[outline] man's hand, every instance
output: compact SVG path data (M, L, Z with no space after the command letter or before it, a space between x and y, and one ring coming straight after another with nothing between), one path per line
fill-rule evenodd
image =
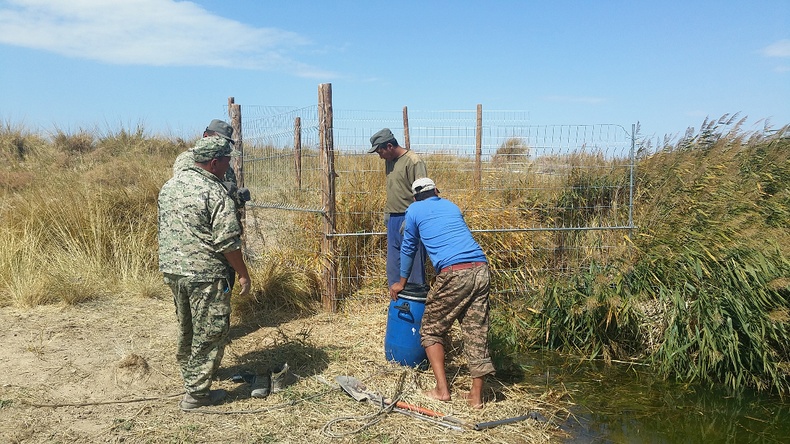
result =
M251 282L249 278L250 277L239 277L238 281L240 285L240 289L239 294L240 296L244 296L250 293L251 287Z
M242 256L241 249L237 249L230 252L223 253L226 258L233 269L239 277L238 281L241 287L239 295L243 296L249 294L251 289L251 282L247 268Z
M403 289L405 285L406 284L400 283L402 282L397 282L392 285L389 290L391 300L395 301L398 299L398 295Z

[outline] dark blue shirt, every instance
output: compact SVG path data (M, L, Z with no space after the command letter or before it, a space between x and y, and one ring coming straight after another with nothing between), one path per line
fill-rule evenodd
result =
M469 262L487 262L484 253L473 237L458 206L448 200L437 197L432 197L424 200L413 202L406 211L404 236L401 246L400 276L408 278L412 268L412 263L416 252L418 240L421 240L437 272L450 265Z

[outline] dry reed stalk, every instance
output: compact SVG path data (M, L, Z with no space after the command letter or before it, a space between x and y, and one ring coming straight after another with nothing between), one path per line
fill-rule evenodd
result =
M470 409L460 394L469 390L471 381L460 349L452 350L448 355L447 366L453 398L451 402L436 401L423 395L422 391L433 387L434 381L431 370L422 371L387 362L384 357L383 343L386 326L387 301L350 302L339 314L320 313L304 318L290 319L287 313L268 313L279 319L270 319L230 345L223 365L235 370L267 367L275 363L288 362L299 380L285 391L271 395L263 401L244 397L219 410L242 410L278 407L265 413L278 430L292 430L318 439L316 432L332 422L331 435L348 434L347 439L415 442L430 436L432 442L549 442L558 435L553 424L531 420L493 428L484 432L467 431L460 433L403 415L389 414L370 425L365 426L380 409L368 403L357 402L331 383L337 375L352 376L362 381L369 390L389 398L399 397L403 401L452 416L470 424L519 416L534 411L556 422L563 422L567 417L567 401L562 399L562 388L538 387L489 378L486 387L487 404L483 410ZM238 325L234 328L244 331L246 326Z

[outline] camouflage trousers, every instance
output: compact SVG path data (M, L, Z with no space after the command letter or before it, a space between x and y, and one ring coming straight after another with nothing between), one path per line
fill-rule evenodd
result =
M489 317L489 298L490 277L488 264L472 268L445 272L437 275L426 300L426 304L420 331L421 337L421 345L426 348L437 343L444 343L443 339L449 332L453 324L457 319L461 327L464 346L464 352L468 362L470 374L473 378L494 374L495 370L490 357L488 345Z
M179 324L179 331L176 356L184 382L186 392L194 396L207 394L224 354L224 349L228 342L230 326L230 288L226 279L218 279L211 282L195 282L194 278L169 274L164 274L164 281L173 291L176 314Z

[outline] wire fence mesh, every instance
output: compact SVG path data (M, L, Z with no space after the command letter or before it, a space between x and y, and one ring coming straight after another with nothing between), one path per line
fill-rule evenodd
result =
M334 110L333 123L335 200L335 230L329 234L322 230L324 181L329 173L321 163L318 107L296 108L245 106L243 122L244 157L243 166L244 182L253 195L247 211L248 249L255 257L278 256L298 266L315 267L326 258L334 269L337 300L386 296L385 270L386 238L382 212L385 190L384 162L375 154L368 154L370 136L384 126L392 130L401 144L421 155L442 196L458 204L492 265L492 292L506 298L519 297L537 289L554 277L588 267L593 263L606 264L628 248L623 236L632 228L634 156L634 132L618 125L531 125L525 111L422 111L400 110L396 112L349 110ZM333 238L336 247L329 258L323 257L319 245L327 237Z

